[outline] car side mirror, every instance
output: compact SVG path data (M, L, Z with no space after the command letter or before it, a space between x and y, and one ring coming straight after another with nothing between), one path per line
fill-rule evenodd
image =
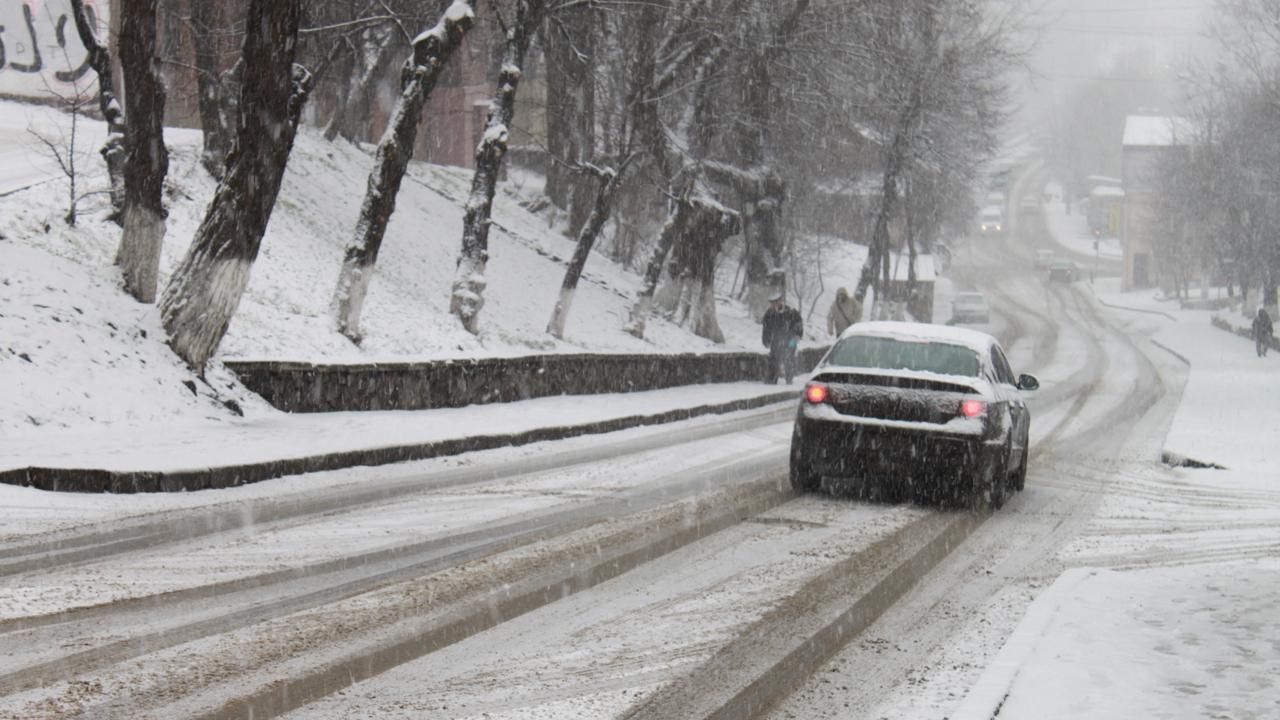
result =
M1028 374L1023 374L1019 376L1017 388L1020 390L1029 391L1039 390L1040 384L1037 378Z

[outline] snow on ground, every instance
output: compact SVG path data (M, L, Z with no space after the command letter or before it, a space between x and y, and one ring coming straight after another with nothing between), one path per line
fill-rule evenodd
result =
M346 242L353 228L371 161L370 148L324 141L313 129L301 133L246 293L204 383L166 349L156 307L137 305L120 292L120 274L113 264L120 229L105 220L106 200L100 193L85 200L77 227L66 226L66 183L36 151L28 126L53 136L67 127L67 118L52 110L0 100L0 159L4 159L3 188L23 188L0 199L0 406L0 431L9 437L44 437L45 445L89 428L150 437L190 433L192 424L211 423L249 428L259 421L285 422L248 392L220 365L223 359L278 359L333 363L508 356L562 352L706 352L759 350L759 326L740 303L721 299L718 316L728 342L718 346L658 317L651 319L643 341L622 331L639 278L597 252L588 262L562 342L544 332L574 245L542 217L525 210L517 200L537 190L538 179L518 172L497 199L486 302L479 337L466 333L448 312L449 292L462 225L461 200L467 193L472 173L461 169L414 163L399 196L364 310L364 345L357 347L330 329L327 311ZM184 254L214 192L215 183L199 165L200 135L196 131L167 129L172 161L165 188L169 217L161 264L162 284ZM106 188L105 169L96 151L104 133L102 123L80 120L81 187L90 192ZM860 265L862 248L846 245L845 256L830 262L832 282L848 283ZM826 341L825 314L836 285L829 285L808 326L814 341ZM226 404L230 400L246 415L244 422Z
M1275 403L1280 396L1280 367L1273 358L1257 359L1251 343L1210 326L1207 311L1184 311L1150 291L1122 294L1112 286L1098 288L1099 299L1111 306L1173 315L1154 341L1190 361L1190 376L1164 448L1173 453L1226 466L1227 470L1170 469L1161 485L1118 489L1105 498L1097 532L1063 551L1065 562L1079 566L1065 572L1036 601L960 707L949 716L954 720L988 720L997 708L1002 720L1073 718L1271 718L1280 713L1280 652L1273 626L1280 613L1280 489L1275 485L1274 450L1280 442Z
M1087 217L1082 213L1083 207L1080 203L1074 204L1074 212L1069 214L1063 199L1063 189L1059 183L1054 182L1047 184L1044 191L1051 199L1042 205L1052 239L1060 246L1079 255L1092 256L1096 253L1093 246L1094 238L1088 226ZM1123 249L1118 238L1110 237L1099 238L1098 254L1102 259L1118 260L1123 258Z
M701 405L722 404L790 391L798 398L806 376L798 376L791 386L746 382L677 387L646 392L548 397L516 402L419 411L383 411L275 415L232 422L195 420L155 430L143 440L132 427L74 430L51 435L27 432L17 437L22 441L0 446L0 470L30 466L88 468L127 471L173 471L262 462L372 448L430 444L446 440L493 435L516 434L539 428L582 424L640 415L652 415Z

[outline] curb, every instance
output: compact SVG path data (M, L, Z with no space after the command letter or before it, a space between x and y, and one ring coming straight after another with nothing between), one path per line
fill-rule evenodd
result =
M633 415L576 425L537 428L518 433L452 438L426 443L359 449L326 454L226 466L168 471L117 471L100 469L29 467L0 471L0 483L58 492L112 493L179 492L235 487L286 476L345 469L356 466L374 466L456 455L469 452L516 446L680 421L707 415L732 413L797 400L800 392L792 390L742 400L677 409L653 414Z
M1178 318L1168 313L1162 311L1128 307L1111 304L1101 299L1095 292L1093 295L1096 301L1101 305L1110 309L1125 311L1158 316L1177 322Z
M1168 353L1189 367L1192 365L1190 360L1179 352L1171 348L1152 338L1150 341L1152 345Z

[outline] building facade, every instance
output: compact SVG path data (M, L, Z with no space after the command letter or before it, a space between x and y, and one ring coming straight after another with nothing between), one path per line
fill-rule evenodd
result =
M1156 199L1157 183L1164 158L1171 152L1177 151L1186 136L1186 122L1172 117L1135 115L1127 117L1124 131L1122 151L1123 213L1121 238L1124 251L1124 265L1122 287L1124 291L1152 287L1159 283L1154 255L1159 244L1160 226Z

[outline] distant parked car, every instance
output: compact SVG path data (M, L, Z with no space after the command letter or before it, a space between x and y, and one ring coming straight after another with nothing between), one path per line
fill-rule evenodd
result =
M1028 194L1023 196L1020 203L1020 211L1024 213L1032 213L1040 211L1040 204L1035 195Z
M1051 282L1057 282L1070 283L1075 281L1078 276L1078 270L1075 264L1069 261L1063 260L1058 260L1053 263L1049 270L1048 277Z
M1054 251L1046 249L1041 249L1035 251L1035 257L1033 263L1033 267L1037 270L1049 270L1053 265L1056 260Z
M1030 414L1020 393L1038 389L1040 383L1031 375L1015 376L1000 345L992 336L973 330L918 323L874 322L852 326L820 362L806 388L795 419L790 456L790 483L800 492L818 491L824 477L855 479L866 487L873 485L890 499L909 498L920 503L999 508L1011 492L1023 489L1027 473Z
M954 300L950 324L963 324L968 323L985 324L990 322L990 309L985 297L979 292L964 292L957 294Z

